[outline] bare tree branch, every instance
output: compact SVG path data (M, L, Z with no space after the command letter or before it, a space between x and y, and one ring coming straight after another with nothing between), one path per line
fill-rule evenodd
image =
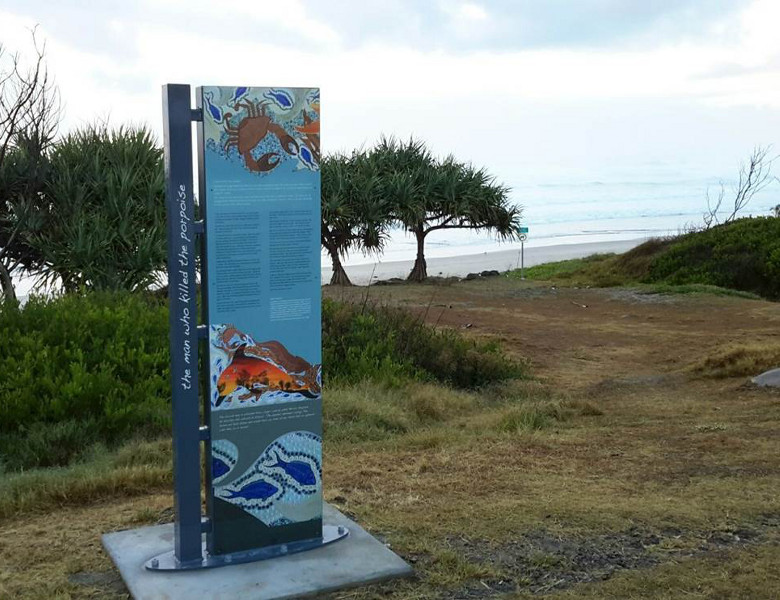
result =
M770 156L772 146L756 146L747 161L740 164L738 179L732 188L734 196L728 217L722 223L729 223L736 219L739 213L745 208L755 195L763 190L774 181L780 181L777 177L771 175L772 166L777 157ZM706 230L720 223L720 218L718 214L723 206L727 194L725 182L720 181L717 197L713 198L708 187L706 194L707 210L703 215L704 229Z
M754 196L768 186L773 180L771 173L772 164L777 157L770 157L771 146L764 147L758 146L753 151L747 162L740 165L739 177L734 189L735 194L732 212L726 220L726 223L733 221L737 215L750 201Z
M723 202L725 195L725 186L722 180L719 183L719 191L717 199L713 204L712 198L711 200L709 186L706 192L707 211L703 216L704 225L705 230L710 228L713 225L717 225L719 221L717 214Z
M18 134L34 136L39 140L51 142L56 134L61 114L60 98L57 88L51 80L45 61L45 43L39 43L36 28L31 31L33 50L33 57L26 69L18 53L8 55L4 47L0 46L0 167L7 153L14 145Z
M20 239L25 226L24 207L28 201L38 193L39 178L36 173L56 135L61 115L61 109L59 93L49 74L45 59L46 45L38 40L37 31L34 27L31 31L32 51L29 60L24 60L19 53L10 53L0 43L0 261L2 268L0 280L0 294L11 298L15 296L12 279L13 271L26 263L21 257L29 255L29 249Z

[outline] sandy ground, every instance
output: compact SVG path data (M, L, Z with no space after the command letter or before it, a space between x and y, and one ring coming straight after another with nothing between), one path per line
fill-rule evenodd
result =
M519 267L520 254L517 249L503 251L427 259L428 274L432 276L454 276L465 277L468 273L489 270L497 270L502 272ZM544 263L583 257L598 253L622 253L642 243L645 238L630 240L557 245L525 248L524 265L528 267ZM370 279L381 280L397 277L404 278L411 272L414 260L385 262L379 261L375 263L346 266L346 270L352 282L357 285L367 285ZM332 274L332 270L323 258L322 283L328 283Z

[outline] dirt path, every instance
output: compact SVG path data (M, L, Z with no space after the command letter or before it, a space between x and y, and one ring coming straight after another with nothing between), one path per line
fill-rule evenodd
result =
M690 366L728 346L762 343L780 344L780 304L725 296L701 295L652 295L624 289L571 289L494 278L445 286L382 286L370 291L370 301L401 306L424 315L428 322L503 341L505 350L530 361L536 376L555 392L593 407L588 411L601 416L578 418L546 436L481 443L476 449L451 451L459 466L446 462L446 475L434 469L423 478L397 474L395 481L374 487L377 504L397 492L397 486L413 486L428 514L450 514L449 530L463 526L471 533L447 538L449 548L474 569L483 568L482 578L442 597L494 597L514 591L518 596L676 598L686 594L696 598L778 598L780 576L780 540L775 527L780 518L780 392L746 387L747 376L718 379L694 376ZM438 501L441 488L463 486L478 498L461 498ZM332 297L359 299L364 290L327 290ZM386 505L383 511L406 523L409 519ZM348 490L350 477L344 475L335 479ZM420 529L433 526L415 518ZM490 497L489 511L479 498ZM371 509L361 515L371 523ZM730 583L712 585L713 579Z
M469 331L476 335L493 336L503 340L505 349L528 359L539 376L546 378L557 387L575 390L609 379L650 377L678 373L700 357L727 344L749 341L780 340L780 304L726 296L647 294L625 289L589 289L559 288L498 278L441 286L397 286L377 287L370 290L370 299L383 303L395 304L426 313L428 322ZM366 287L350 290L328 290L325 294L335 297L359 298L366 293Z

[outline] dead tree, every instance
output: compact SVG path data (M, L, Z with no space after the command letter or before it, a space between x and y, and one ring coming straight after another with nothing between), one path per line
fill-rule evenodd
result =
M0 43L0 172L3 176L0 180L0 282L0 289L6 298L15 298L12 275L25 261L24 251L21 247L21 234L25 224L19 209L30 199L30 195L39 193L26 181L24 172L9 173L14 153L25 154L25 160L36 160L42 158L55 138L61 115L59 93L50 76L45 62L45 43L40 43L34 28L31 33L33 50L31 58L24 60L19 53L10 53ZM28 156L31 151L38 156Z
M771 175L772 164L776 158L770 156L771 146L763 147L759 146L754 149L747 162L741 163L737 182L732 189L734 195L732 204L729 208L730 213L723 223L728 223L736 219L740 211L745 208L752 198L775 180ZM726 184L721 180L717 198L712 198L708 189L706 194L707 210L703 216L704 228L708 229L712 226L720 223L718 215L726 197Z

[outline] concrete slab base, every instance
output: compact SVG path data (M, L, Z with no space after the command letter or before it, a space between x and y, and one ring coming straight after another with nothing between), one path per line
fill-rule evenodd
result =
M173 548L173 525L169 524L107 534L102 537L104 547L117 567L134 600L224 600L238 598L245 600L277 600L314 595L348 587L353 587L397 577L409 576L414 572L407 563L355 523L330 505L324 504L323 524L348 527L350 533L347 538L315 550L252 563L195 571L168 572L150 571L144 568L144 561Z

